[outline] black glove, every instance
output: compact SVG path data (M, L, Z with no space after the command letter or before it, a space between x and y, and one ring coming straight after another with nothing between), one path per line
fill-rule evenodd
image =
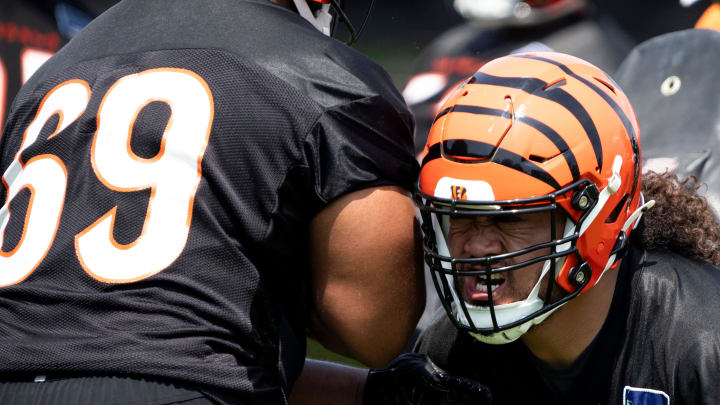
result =
M364 392L364 405L371 405L467 405L490 405L492 401L492 396L489 388L472 380L463 377L451 376L434 364L425 354L413 353L406 353L393 360L387 367L380 370L369 370Z

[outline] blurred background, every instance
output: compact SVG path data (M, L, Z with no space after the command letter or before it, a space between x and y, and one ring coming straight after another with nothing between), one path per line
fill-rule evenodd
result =
M375 5L362 38L355 47L373 58L390 73L398 87L402 89L412 74L423 51L436 39L450 29L469 22L454 9L454 0L376 0ZM601 20L608 24L616 24L634 45L659 34L693 27L699 18L712 2L708 0L681 2L677 0L591 0L585 14ZM352 21L358 26L366 12L369 1L363 0L350 0L348 5ZM495 0L471 0L477 3L491 3ZM688 4L685 8L681 3Z

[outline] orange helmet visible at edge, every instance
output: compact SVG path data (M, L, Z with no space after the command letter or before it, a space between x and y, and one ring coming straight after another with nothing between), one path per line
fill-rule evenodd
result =
M645 207L640 191L640 145L637 120L627 97L608 75L596 67L578 58L554 52L513 54L497 59L485 65L449 97L436 117L422 156L422 166L416 197L422 214L426 261L430 267L435 285L447 312L458 327L469 331L481 341L497 344L513 341L565 303L595 285L602 275L621 258L627 247L628 236ZM544 211L551 215L551 241L519 251L478 258L454 258L448 250L447 239L450 218L461 216L500 216ZM500 261L549 248L551 252L532 262L543 261L542 274L530 294L525 300L493 306L491 277L521 269L531 262L498 267ZM478 276L489 289L487 305L475 306L460 299L457 290L458 276ZM567 219L564 229L555 229L557 209L562 211ZM553 302L551 290L559 286L566 293ZM483 270L469 271L459 268L469 263ZM548 279L544 295L539 292L542 279Z
M715 2L709 6L696 23L695 28L702 29L711 29L720 31L720 4Z

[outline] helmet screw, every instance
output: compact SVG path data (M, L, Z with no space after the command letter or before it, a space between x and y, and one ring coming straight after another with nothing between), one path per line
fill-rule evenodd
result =
M590 267L587 262L584 262L570 270L570 272L568 275L568 280L573 286L578 287L582 286L588 279L591 275L592 271Z
M578 204L578 205L582 210L586 209L589 203L588 197L584 195L579 199Z
M594 184L590 184L581 190L575 193L571 199L571 203L574 209L581 211L585 211L589 209L598 198L599 196L599 192Z

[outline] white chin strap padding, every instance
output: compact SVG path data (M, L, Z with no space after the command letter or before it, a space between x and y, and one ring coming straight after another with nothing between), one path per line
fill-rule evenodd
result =
M331 34L331 25L333 17L330 13L330 4L322 4L321 8L317 12L313 13L310 8L306 0L293 0L294 3L300 15L312 24L325 35L330 36Z
M630 215L626 221L623 226L622 231L627 233L628 229L632 227L632 230L636 228L643 213L648 210L654 207L655 203L655 200L651 200L647 202L644 201L644 197L641 192L640 197L640 206ZM615 263L616 259L616 255L614 254L609 257L609 258L603 271L600 276L596 282L596 285L606 272Z
M608 182L608 184L599 194L598 201L593 209L588 213L586 218L579 229L578 236L581 236L594 221L607 202L610 197L615 194L622 184L622 180L620 176L620 172L623 162L622 157L618 155L615 157L612 168L612 175Z

